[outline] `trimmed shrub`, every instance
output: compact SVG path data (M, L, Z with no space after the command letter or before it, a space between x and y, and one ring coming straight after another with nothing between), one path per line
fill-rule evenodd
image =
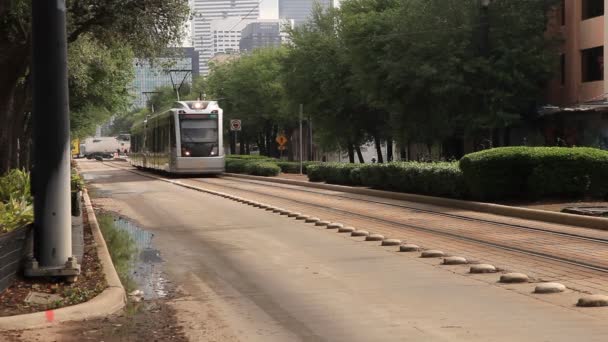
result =
M507 147L487 150L466 155L460 162L466 183L473 197L481 200L501 200L510 198L571 197L591 196L596 197L606 197L608 193L608 151L590 148L536 147Z
M226 155L226 159L230 159L249 160L276 160L274 158L262 155L238 155L232 154L230 155Z
M312 165L308 166L307 170L307 174L309 181L314 182L321 182L325 180L321 171L321 165L319 164L315 164L317 165Z
M277 161L276 164L281 168L281 172L285 173L298 174L299 174L300 170L300 163L298 162L281 161ZM304 161L302 166L303 172L305 175L307 172L307 168L311 165L317 164L317 162Z
M367 186L378 189L444 197L461 198L466 196L467 192L462 173L458 167L458 163L446 162L429 163L413 162L395 162L384 164L373 164L362 167L359 169L361 184Z
M254 175L265 176L274 176L278 175L280 171L280 167L275 163L271 161L267 161L262 159L235 159L227 158L226 161L226 172L233 173L238 173Z
M275 176L279 174L281 169L276 163L268 162L253 162L245 165L245 173L252 175L269 177L270 176Z
M331 184L350 185L354 185L351 179L351 172L352 170L360 167L360 164L338 163L321 163L313 166L309 166L308 170L309 180L314 181L324 181ZM311 170L312 172L312 178L311 175Z

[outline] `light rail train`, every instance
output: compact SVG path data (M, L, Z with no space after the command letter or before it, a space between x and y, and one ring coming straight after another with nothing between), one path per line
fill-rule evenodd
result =
M223 112L216 101L179 101L174 104L173 108L165 112L150 116L143 121L133 125L131 132L131 145L130 164L139 168L153 169L176 174L218 174L225 171L225 158L223 148L222 126Z

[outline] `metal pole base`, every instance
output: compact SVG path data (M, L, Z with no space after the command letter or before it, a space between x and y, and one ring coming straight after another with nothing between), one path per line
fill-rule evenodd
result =
M63 266L54 266L40 267L38 261L34 258L32 258L26 262L25 267L24 273L26 277L66 277L67 282L72 282L76 281L77 277L81 271L81 266L78 264L75 255L69 258Z

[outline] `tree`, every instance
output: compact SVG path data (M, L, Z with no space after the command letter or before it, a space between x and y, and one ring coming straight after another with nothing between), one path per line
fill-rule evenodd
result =
M289 103L292 109L302 102L315 123L317 140L327 149L344 148L349 152L349 159L353 163L355 151L365 139L365 128L375 125L378 118L368 104L365 99L353 85L351 67L347 61L340 31L336 24L339 19L339 10L331 9L324 11L317 6L309 23L291 31L289 52L283 62L283 78Z
M281 62L286 52L283 48L257 49L251 54L223 64L212 66L206 85L210 98L217 99L224 110L225 128L230 119L242 119L242 130L240 134L242 149L250 142L256 142L262 154L276 156L277 152L275 138L281 129L288 131L295 126L295 117L290 116L284 102L284 89L281 80Z
M119 43L141 57L153 57L168 46L179 44L183 33L183 26L189 14L188 2L184 0L80 0L67 2L69 48L84 36L101 49L108 48L117 48ZM17 159L17 146L21 145L21 156L24 161L28 158L24 145L29 139L29 119L28 114L30 105L29 74L31 39L30 18L31 14L30 1L24 0L7 0L0 5L0 70L3 70L3 76L0 80L0 120L3 124L0 128L0 174L11 167L22 165ZM119 62L123 56L104 56L100 51L98 57L113 66L124 65ZM94 113L103 108L92 106L96 108L88 113ZM117 58L111 62L107 57ZM95 80L95 82L103 82L108 80ZM118 89L119 94L125 89ZM97 117L105 117L97 113ZM87 120L77 120L81 123ZM71 101L78 100L73 97Z

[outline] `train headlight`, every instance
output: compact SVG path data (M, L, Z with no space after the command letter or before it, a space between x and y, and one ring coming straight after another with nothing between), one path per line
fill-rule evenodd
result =
M191 152L187 149L186 148L182 148L182 155L183 157L187 157L191 156Z
M215 156L218 155L218 147L216 146L214 146L211 151L210 154L211 156Z
M203 103L201 102L195 102L192 107L195 109L201 109L203 107Z

